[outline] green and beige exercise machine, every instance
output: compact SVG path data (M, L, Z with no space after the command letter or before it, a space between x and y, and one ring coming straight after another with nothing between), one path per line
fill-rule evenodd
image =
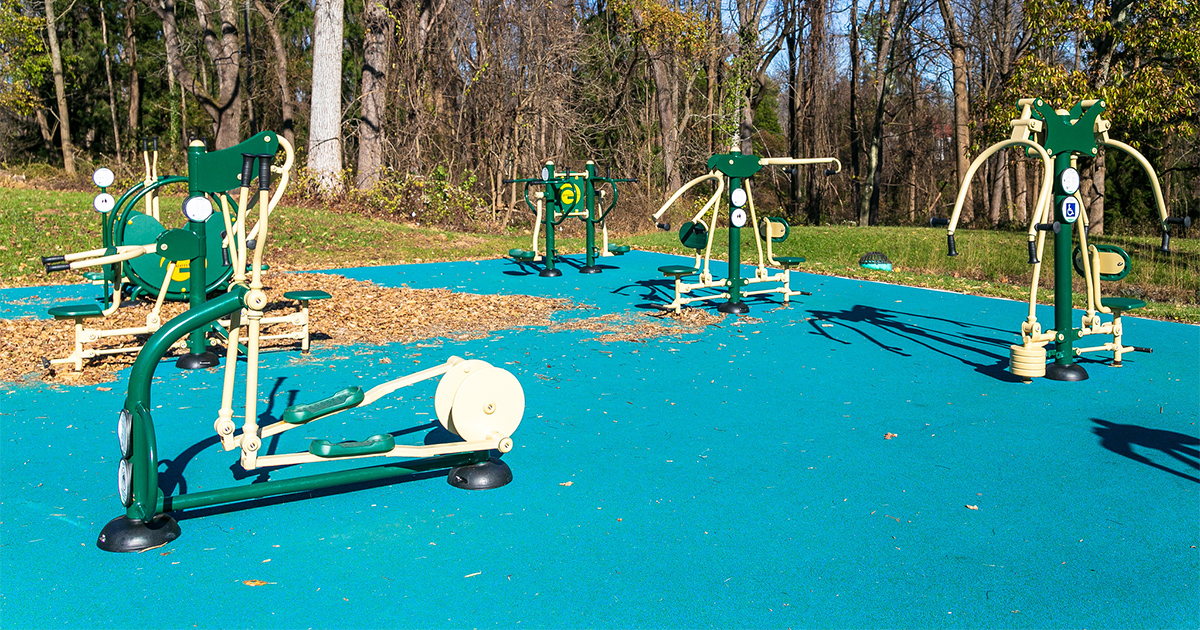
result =
M765 217L760 221L756 215L750 179L765 166L796 166L822 164L834 165L825 171L826 175L839 174L842 164L835 158L761 158L752 154L743 154L738 149L740 142L735 138L730 153L711 156L707 164L709 172L688 182L672 195L652 217L661 230L670 230L670 224L662 221L664 214L691 188L705 182L714 181L717 189L700 210L680 227L678 234L682 245L696 251L694 265L669 265L658 268L663 275L674 278L674 300L664 308L680 312L683 306L695 301L727 299L717 307L721 313L743 314L750 312L743 297L778 293L787 304L792 296L810 294L790 288L790 270L806 260L802 257L775 256L772 244L785 241L791 229L783 217ZM712 248L722 201L728 205L729 241L728 278L715 278L710 269ZM743 278L741 274L741 230L748 224L752 226L758 256L754 277ZM769 284L778 286L748 290L749 285ZM686 282L682 278L699 274L697 282ZM716 289L717 293L692 294L697 291Z
M164 177L158 174L158 137L142 139L144 171L143 179L124 192L118 200L107 191L115 183L115 173L104 166L93 173L93 182L100 190L93 200L92 207L101 216L101 248L59 255L42 256L42 262L50 272L71 269L70 263L107 256L123 251L125 246L116 244L117 239L123 237L127 221L133 220L127 214L138 211L139 204L142 208L141 213L158 220L160 211L159 196L160 189L173 184L185 183L188 178L175 176ZM116 262L108 265L94 265L102 268L98 271L86 271L81 274L93 284L104 287L105 294L109 292L115 282L119 282L132 294L141 289L123 277L111 278ZM109 302L103 296L100 301ZM117 235L118 225L121 229Z
M143 346L131 370L125 403L117 422L119 448L118 495L126 513L107 523L96 541L101 549L117 552L141 551L169 543L181 534L172 512L259 498L393 478L425 471L449 469L448 480L454 486L474 490L498 487L512 480L511 470L490 452L508 452L525 408L522 386L510 372L481 361L451 357L440 365L368 388L352 385L322 400L288 407L276 421L259 425L259 347L263 309L269 301L262 282L262 259L269 232L271 162L274 152L245 155L233 240L234 274L229 291L170 320ZM333 471L172 496L159 489L156 429L151 414L168 415L173 425L196 414L192 411L172 413L154 405L151 396L154 372L163 355L176 342L222 318L232 318L222 389L222 402L213 426L223 450L236 452L238 465L248 471L303 465L336 464ZM416 445L397 444L394 436L409 430L376 434L362 441L337 443L322 439L311 440L306 450L284 454L264 453L263 439L303 427L308 434L317 420L371 404L401 388L439 377L433 402L439 424L462 441ZM244 381L245 403L240 430L234 424L234 393L238 378L237 348L243 325L247 328ZM256 161L258 168L258 235L250 247L245 228L249 192ZM176 230L167 252L199 249L204 241L187 230ZM391 462L346 470L345 461L388 458ZM199 220L213 206L200 202L191 209ZM290 148L282 137L278 141L291 156Z
M541 261L545 264L539 275L543 277L558 277L563 273L554 267L558 255L555 246L555 228L568 218L578 218L585 223L586 236L585 265L578 270L585 274L601 273L602 268L596 264L597 257L608 257L627 253L630 247L610 244L605 220L616 206L618 199L617 183L637 182L630 178L614 178L598 175L595 163L589 160L581 172L559 172L552 161L546 161L539 178L523 179L506 179L503 183L524 183L524 201L535 216L532 233L532 242L530 250L510 249L509 256L520 263ZM539 230L544 230L544 248L539 252ZM597 201L609 196L611 189L611 202L604 208ZM597 246L597 225L601 231L602 242ZM532 186L543 186L545 190L536 190L531 193ZM609 187L597 189L597 185Z
M1017 103L1022 113L1011 122L1011 137L991 146L974 160L967 172L950 219L932 219L932 225L948 225L947 241L948 255L957 256L955 232L972 176L988 157L1005 148L1022 147L1028 156L1038 155L1044 167L1043 183L1031 216L1028 232L1028 258L1033 267L1027 319L1021 325L1022 344L1010 346L1010 371L1027 381L1037 376L1066 382L1088 379L1087 371L1074 360L1085 352L1113 352L1112 366L1121 366L1123 354L1132 351L1151 352L1147 349L1123 344L1122 314L1146 305L1142 299L1101 296L1101 281L1119 280L1129 274L1131 259L1119 246L1088 243L1087 218L1080 192L1079 157L1094 158L1102 146L1126 152L1145 169L1154 190L1162 232L1161 251L1169 251L1170 227L1190 225L1190 218L1169 218L1156 173L1147 160L1131 146L1109 138L1110 122L1103 118L1104 100L1083 100L1068 110L1056 109L1041 99L1022 99ZM1054 316L1053 329L1044 330L1036 317L1037 291L1042 265L1042 255L1047 233L1053 234ZM1073 326L1072 268L1082 276L1086 289L1086 310L1078 327ZM1111 336L1111 341L1088 347L1076 347L1075 342L1092 335ZM1072 230L1078 235L1079 245L1073 249Z
M92 279L103 286L102 294L93 302L55 306L47 311L51 317L74 322L74 349L68 356L48 360L47 364L68 364L81 371L85 360L106 355L138 352L139 343L100 348L95 345L104 339L143 336L155 332L162 324L161 311L164 301L186 301L193 305L204 302L209 293L225 290L233 273L230 251L228 209L234 205L227 191L238 188L241 153L250 150L274 150L278 145L274 132L265 132L226 150L207 152L202 142L194 141L188 151L188 176L157 176L157 140L153 154L144 154L148 176L116 200L106 192L114 177L109 169L99 169L93 179L102 191L94 200L94 208L102 214L102 248L68 255L42 257L47 272L100 268ZM189 220L186 227L204 239L203 257L196 261L182 259L173 262L158 254L158 238L168 231L158 217L158 194L163 187L186 183L190 201L202 196L224 209L202 222ZM299 340L303 351L309 348L308 305L311 300L329 298L328 293L303 291L285 295L301 304L295 312L270 318L272 323L286 324L287 331L271 337ZM126 301L147 298L155 301L142 326L105 328L104 322ZM206 331L200 331L189 340L189 353L180 361L180 367L193 368L209 367L216 356L204 350ZM144 201L144 212L136 209Z

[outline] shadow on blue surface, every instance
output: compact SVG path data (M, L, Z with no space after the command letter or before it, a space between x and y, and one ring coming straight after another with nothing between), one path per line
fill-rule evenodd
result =
M1134 446L1150 449L1164 454L1193 469L1200 470L1200 438L1170 431L1149 428L1128 424L1119 424L1096 418L1090 419L1099 426L1092 429L1093 433L1100 437L1100 445L1116 454L1193 482L1200 483L1200 478L1157 463L1133 451Z
M917 314L873 307L859 304L848 310L836 311L812 310L813 318L809 321L814 333L844 345L851 345L852 342L836 338L822 328L822 323L836 321L881 349L905 357L913 356L902 347L888 345L862 328L848 324L860 324L876 328L881 332L889 333L972 367L979 373L1004 382L1021 382L1021 378L1008 371L1008 354L991 351L997 348L1006 350L1011 342L980 334L961 332L965 329L1008 333L997 328L973 324L941 317ZM915 325L912 320L941 324L944 328L928 328ZM944 327L959 328L960 333L946 333ZM969 360L970 355L979 355L980 361Z

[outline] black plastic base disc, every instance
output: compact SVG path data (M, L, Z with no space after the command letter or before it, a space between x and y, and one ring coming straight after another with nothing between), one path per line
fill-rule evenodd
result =
M208 368L218 366L220 362L219 357L215 354L207 351L202 353L191 353L183 355L178 359L176 364L178 368L187 370Z
M449 484L457 488L471 490L484 490L502 487L513 480L511 469L503 462L497 458L493 457L484 462L453 468L449 473L447 479Z
M602 269L598 266L584 266L579 269L579 272L583 274L594 274L601 273Z
M547 268L542 270L539 274L540 277L557 277L562 276L561 270L555 269L551 269Z
M743 302L727 302L720 304L717 308L718 312L729 314L736 314L738 315L750 312L750 308Z
M159 514L149 521L134 520L124 516L113 519L102 530L96 543L100 549L111 552L137 552L162 546L175 540L180 536L181 530L174 518L165 514Z
M1081 366L1077 364L1063 365L1056 363L1051 363L1046 366L1046 371L1045 378L1057 381L1080 381L1087 380L1089 377L1085 369Z

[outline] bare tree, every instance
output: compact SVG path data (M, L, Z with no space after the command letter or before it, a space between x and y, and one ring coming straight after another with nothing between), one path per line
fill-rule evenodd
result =
M342 41L344 0L316 0L314 7L312 87L307 167L313 172L322 191L328 193L339 189L342 166L341 143L341 120L342 106L341 97Z
M76 174L74 158L74 150L71 139L69 113L67 108L61 51L57 35L56 17L53 4L55 0L45 0L45 6L49 48L50 52L59 120L59 128L64 165L67 174L72 176Z
M364 23L367 31L364 41L363 65L361 91L361 107L362 113L358 129L358 159L356 184L360 190L368 190L377 183L383 163L383 123L386 106L387 68L391 55L391 43L394 38L394 23L385 0L368 0L364 13Z

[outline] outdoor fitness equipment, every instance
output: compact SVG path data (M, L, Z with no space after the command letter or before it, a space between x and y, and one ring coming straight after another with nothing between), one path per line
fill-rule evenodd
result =
M545 264L539 275L543 277L559 277L563 273L556 268L555 228L569 217L580 218L586 225L586 264L578 271L585 274L600 273L602 269L596 263L596 256L607 257L628 253L629 246L609 244L605 219L615 207L618 199L617 183L636 182L636 178L615 178L598 176L595 162L588 161L582 172L557 172L553 161L546 161L539 178L521 179L505 179L503 183L524 183L524 198L527 205L535 214L531 250L509 249L509 256L518 262L534 262L541 258ZM603 199L609 192L605 189L596 190L597 183L610 185L612 200L602 211L596 201L597 197ZM544 222L545 248L541 254L538 250L539 230ZM530 186L545 186L545 190L533 192L536 203L530 199ZM596 225L601 226L602 246L596 247Z
M489 456L490 450L511 451L511 434L519 425L525 405L521 384L508 372L482 361L450 357L445 363L371 388L348 387L321 401L287 407L276 422L260 427L258 408L259 341L264 307L268 302L261 279L270 212L287 182L289 171L284 169L274 197L269 200L272 153L244 155L236 223L231 233L235 273L230 291L170 320L149 339L131 369L126 400L117 422L121 459L118 469L118 493L126 514L109 521L98 537L98 547L108 551L139 551L167 544L180 535L180 528L169 512L406 475L450 467L448 481L459 488L480 489L498 487L511 481L511 472L505 463ZM387 464L167 497L158 487L158 460L155 430L151 415L151 388L155 367L172 344L192 332L203 329L224 316L232 318L220 408L214 427L224 450L239 450L239 464L246 470L376 457L409 458L404 464ZM262 440L348 409L368 405L400 388L442 375L433 398L439 425L462 438L462 442L420 445L396 445L393 433L376 434L360 442L336 443L314 439L305 452L260 455ZM248 332L246 344L245 411L240 434L233 424L233 397L237 368L237 347L244 312ZM247 198L256 161L258 165L258 237L251 248L246 233ZM200 249L203 240L187 230L173 230L171 247L159 247L168 252ZM284 138L278 138L290 164L293 150ZM201 215L206 209L202 202L192 209ZM248 258L252 259L249 278L246 273Z
M1043 183L1031 216L1028 234L1029 263L1033 266L1028 315L1021 327L1022 344L1010 346L1010 372L1027 380L1043 376L1052 380L1079 381L1089 377L1083 367L1073 362L1083 352L1112 351L1114 366L1121 366L1123 353L1131 351L1151 352L1150 349L1122 344L1122 314L1146 305L1141 299L1101 296L1100 280L1120 280L1130 271L1130 256L1120 248L1112 245L1091 245L1087 239L1087 217L1079 190L1078 156L1095 157L1102 146L1118 149L1134 157L1150 176L1160 216L1162 232L1161 251L1168 252L1171 225L1190 226L1190 218L1169 218L1156 173L1147 160L1132 147L1108 137L1110 122L1101 117L1106 105L1103 100L1082 100L1069 111L1055 109L1041 99L1022 99L1017 102L1022 114L1011 122L1011 138L992 145L974 160L967 172L950 219L931 219L931 225L948 227L947 238L948 256L956 256L955 231L973 174L988 157L1004 148L1024 146L1027 155L1038 155L1044 166ZM1054 330L1043 331L1035 315L1036 299L1046 232L1054 233ZM1087 294L1087 307L1079 328L1072 328L1072 266L1084 278ZM1112 335L1112 341L1094 347L1076 348L1073 343L1086 335ZM1079 245L1072 254L1072 224L1079 236ZM1102 322L1101 313L1113 315L1110 322ZM1052 351L1045 348L1049 342L1056 344Z
M728 298L717 309L723 313L743 314L750 312L742 297L779 292L787 304L793 295L811 295L790 288L790 270L806 260L802 257L774 256L772 244L785 241L791 231L786 220L780 217L766 217L760 222L757 218L749 179L765 166L794 166L818 164L834 164L834 168L825 170L826 176L840 173L841 163L835 158L761 158L752 154L742 154L738 148L740 142L735 137L730 153L711 156L707 164L709 172L688 182L672 195L652 217L658 228L670 231L670 224L661 221L662 216L690 188L710 180L717 182L716 191L692 219L682 224L678 234L683 246L696 250L694 265L670 265L658 267L663 276L674 277L675 298L666 308L681 312L682 306L694 301ZM712 246L723 194L728 189L724 199L729 207L729 248L728 279L714 278L710 270ZM758 254L758 264L753 278L741 278L741 230L748 222L758 228L753 231ZM761 283L780 283L778 287L746 291L743 287ZM689 293L701 289L721 289L718 293L684 297ZM697 283L684 282L683 278L699 273ZM769 266L783 269L773 274Z
M165 186L188 181L186 177L164 177L158 175L158 137L143 138L143 162L145 167L143 180L130 188L117 200L106 190L114 184L115 174L110 169L102 167L94 172L93 181L102 191L94 198L92 207L101 215L101 248L62 255L43 256L42 261L49 272L72 268L60 263L71 263L113 254L112 248L120 249L115 240L124 235L129 212L137 212L138 203L144 201L144 214L158 221L159 215L159 189ZM131 284L124 277L110 278L116 262L107 266L101 265L101 271L83 272L83 276L94 284L104 286L106 294L114 283L123 281L133 295L145 290L136 284ZM121 236L113 236L119 225L121 229Z
M47 364L70 364L81 371L84 359L113 354L137 352L141 345L99 349L88 346L106 338L151 334L162 325L160 311L165 300L188 301L193 306L203 303L208 293L225 289L234 272L231 264L228 214L233 203L226 191L237 188L241 154L248 150L274 152L279 146L274 132L263 132L229 149L207 152L202 141L194 141L188 150L188 177L157 176L157 138L153 154L144 152L147 177L115 201L106 191L113 181L111 170L99 169L92 179L102 189L92 205L102 213L103 248L61 256L42 257L47 272L99 267L98 281L105 288L96 303L81 303L53 307L47 312L54 318L74 321L74 351L66 357L49 360ZM157 252L157 239L167 231L158 219L158 190L166 186L186 182L190 199L201 195L221 206L223 212L211 213L205 221L188 221L188 229L203 239L202 255L197 260L177 259L172 263ZM309 350L309 301L331 297L322 291L303 291L284 294L301 305L296 312L269 318L266 323L287 323L291 330L269 337L300 340L302 352ZM85 326L85 320L106 318L115 312L125 298L136 299L141 295L156 300L143 326L112 329ZM179 367L190 369L215 366L216 357L207 351L206 330L197 332L189 341L189 354L179 360ZM139 212L135 207L145 198L147 212ZM224 330L218 322L213 328L223 334Z

